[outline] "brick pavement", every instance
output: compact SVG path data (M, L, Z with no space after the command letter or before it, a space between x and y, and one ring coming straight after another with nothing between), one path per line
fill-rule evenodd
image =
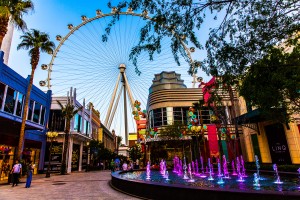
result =
M33 177L32 183L30 188L25 188L25 184L26 178L22 178L21 183L17 186L13 187L10 185L5 184L0 185L0 200L8 200L15 199L13 200L26 199L34 200L53 199L59 200L68 199L75 199L82 200L80 199L92 200L96 199L103 200L130 200L141 199L139 198L133 197L119 192L110 187L109 182L111 178L110 171L103 170L105 171L77 172L73 173L69 175L62 175L52 174L50 178L45 178L45 174L35 175Z

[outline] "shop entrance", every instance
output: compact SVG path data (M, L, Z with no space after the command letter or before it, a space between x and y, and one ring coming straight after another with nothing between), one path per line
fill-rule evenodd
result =
M288 146L283 125L279 123L276 123L276 124L265 126L265 129L268 141L272 162L278 164L291 164L291 160Z

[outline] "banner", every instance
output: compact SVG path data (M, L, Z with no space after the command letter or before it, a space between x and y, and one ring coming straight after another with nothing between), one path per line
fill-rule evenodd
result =
M210 152L210 156L213 157L218 158L219 156L218 141L216 125L214 124L209 124L208 126L207 124L208 138Z

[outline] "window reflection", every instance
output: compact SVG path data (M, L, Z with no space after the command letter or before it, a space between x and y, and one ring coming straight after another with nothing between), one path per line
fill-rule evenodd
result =
M0 82L0 110L3 102L3 101L5 89L5 85L4 84Z
M39 123L39 120L41 108L41 104L40 104L36 102L35 104L33 116L33 121L37 123Z
M19 93L17 102L16 115L18 116L22 116L22 109L24 102L24 95L20 93Z
M30 100L29 104L28 113L27 120L32 120L32 116L33 110L34 101L32 100Z
M42 125L44 125L45 115L46 110L44 106L42 106L41 118L40 123Z
M81 130L81 116L80 115L76 113L74 117L74 131L80 132Z
M90 123L87 121L85 121L85 134L88 135L90 126Z
M17 91L16 91L11 88L9 86L7 92L6 97L4 111L10 113L12 113L13 115L15 102L17 95Z

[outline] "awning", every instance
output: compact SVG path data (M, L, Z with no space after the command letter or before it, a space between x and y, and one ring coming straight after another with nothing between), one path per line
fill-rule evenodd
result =
M238 125L246 124L255 123L261 122L266 120L262 115L262 111L261 113L260 109L255 109L257 110L253 110L246 113L235 118L234 117L234 121L237 121Z

